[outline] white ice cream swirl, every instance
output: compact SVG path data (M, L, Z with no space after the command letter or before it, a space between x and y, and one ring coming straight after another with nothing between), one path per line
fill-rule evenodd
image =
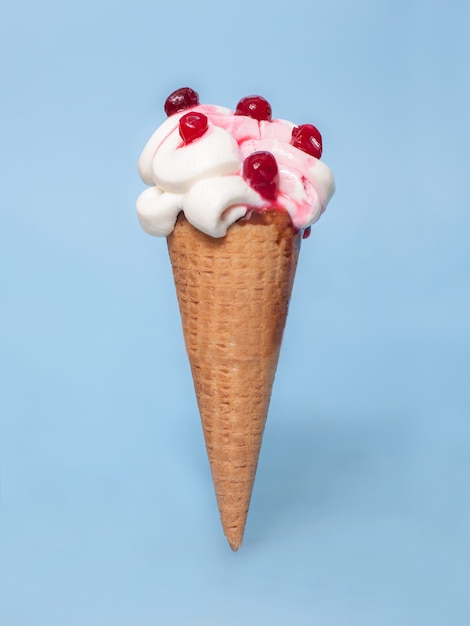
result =
M228 109L211 105L198 105L171 115L155 132L146 145L139 160L138 167L141 179L150 186L137 199L137 216L145 231L154 236L167 236L172 232L178 215L182 210L188 222L211 237L223 237L230 226L252 209L281 208L288 212L295 227L304 229L314 223L320 216L334 192L334 180L330 169L319 159L290 144L294 124L284 120L260 121L244 115L236 115ZM267 201L243 178L243 162L251 153L265 150L275 157L279 175L276 199ZM183 142L179 126L180 118L191 112L201 113L207 117L208 127L202 136L188 143Z

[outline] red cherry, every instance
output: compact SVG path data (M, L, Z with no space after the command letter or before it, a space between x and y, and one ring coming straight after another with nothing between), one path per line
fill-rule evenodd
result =
M302 236L303 239L307 239L310 236L311 232L311 226L309 226L304 229Z
M304 124L297 127L293 128L292 132L291 145L319 159L322 153L322 137L318 129L313 124Z
M235 115L244 115L256 119L259 121L265 120L269 122L272 118L272 110L268 101L260 96L255 95L242 98L237 105Z
M197 112L189 112L181 117L179 121L179 132L185 145L186 145L201 137L207 130L208 126L208 118L204 114Z
M258 192L264 199L271 200L276 200L279 173L278 175L278 167L275 158L270 152L264 151L259 151L251 154L244 160L243 167L243 176L254 190Z
M171 93L165 101L164 109L168 117L169 116L175 113L197 105L199 104L199 97L197 92L188 87L183 87Z

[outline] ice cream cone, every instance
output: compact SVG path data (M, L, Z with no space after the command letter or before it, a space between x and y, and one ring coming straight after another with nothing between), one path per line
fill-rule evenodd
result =
M263 433L294 279L302 234L292 226L289 216L285 211L270 210L252 213L249 218L237 222L230 227L224 238L211 237L194 228L181 213L173 231L167 238L184 333L222 525L231 548L237 550L242 542L258 461Z

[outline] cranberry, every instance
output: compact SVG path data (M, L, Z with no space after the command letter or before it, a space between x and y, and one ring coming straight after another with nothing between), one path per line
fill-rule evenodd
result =
M242 115L250 117L260 121L264 120L269 121L272 119L272 110L268 101L260 96L255 95L242 98L237 105L235 115Z
M208 126L208 118L204 114L197 112L189 112L181 117L179 121L179 132L185 145L186 145L201 137L207 130Z
M310 236L311 232L311 226L309 226L304 229L302 236L303 239L307 239Z
M264 151L259 151L251 154L244 160L243 167L243 176L254 190L258 192L265 200L276 200L279 173L278 175L278 167L275 158L270 152Z
M169 116L175 113L197 105L199 104L199 97L197 92L187 86L182 88L178 89L169 95L165 102L164 109L168 117Z
M291 145L319 159L322 153L322 138L318 129L313 124L304 124L297 127L293 128L292 132Z

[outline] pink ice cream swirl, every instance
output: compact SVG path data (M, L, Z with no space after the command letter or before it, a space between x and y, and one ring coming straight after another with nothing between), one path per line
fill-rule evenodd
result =
M310 123L298 126L288 121L272 118L270 104L261 96L248 96L239 102L235 111L214 105L200 105L197 93L189 88L182 88L172 93L164 104L168 117L149 139L139 159L138 167L141 178L149 187L137 199L137 215L145 231L154 236L167 236L172 232L179 213L183 211L187 220L194 226L212 237L224 237L229 226L252 210L280 208L288 212L294 227L307 231L323 212L335 189L334 178L329 168L321 161L322 141L319 131Z

